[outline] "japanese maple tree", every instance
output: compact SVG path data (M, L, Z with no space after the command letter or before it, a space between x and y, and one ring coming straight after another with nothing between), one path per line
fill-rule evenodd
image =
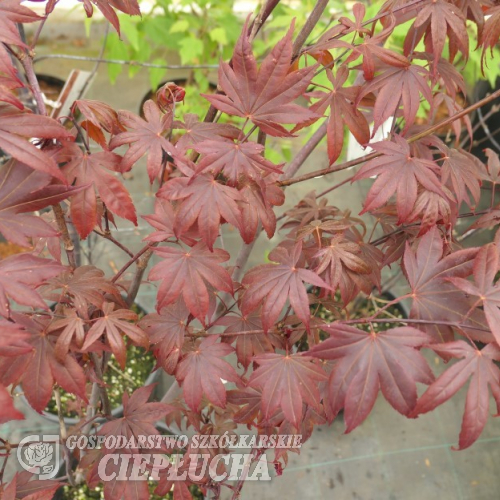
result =
M46 0L44 14L35 14L29 1L0 1L0 234L23 252L0 259L0 424L25 418L14 396L23 392L29 405L40 414L59 389L71 393L86 411L78 425L60 432L85 437L96 428L97 435L159 436L158 421L200 434L220 435L244 424L256 434L301 434L305 442L316 427L343 416L346 432L354 431L370 413L379 394L403 417L413 418L436 409L468 384L462 428L457 430L459 450L473 445L487 424L491 398L500 410L500 207L495 196L500 167L497 151L486 149L486 165L470 153L474 133L482 124L471 122L472 112L500 97L500 90L471 103L458 64L467 65L471 50L479 52L484 68L500 62L489 57L500 38L500 8L488 0L387 0L372 18L358 2L349 16L333 17L327 29L314 34L314 27L328 12L328 0L318 0L308 18L294 21L261 60L254 55L253 43L280 0L263 0L256 13L245 20L231 59L219 61L217 93L208 96L205 118L183 111L184 89L169 83L144 104L143 117L94 100L76 99L68 117L50 118L32 63L38 38L59 1ZM158 402L151 401L152 385L123 396L123 417L113 417L104 376L113 357L122 370L130 370L127 348L131 345L155 355L156 368L176 377L177 397L170 391ZM66 449L64 476L71 484L99 485L98 462L115 449L103 447L83 453ZM50 499L64 480L40 481L25 472L8 481L0 471L0 498ZM111 275L81 258L77 248L92 234L106 239L129 260ZM156 479L156 493L164 495L173 487L174 499L190 499L192 483L217 497L225 486L238 498L244 482L216 482L207 474L173 484L165 475ZM141 15L137 0L81 0L87 18L97 9L119 34L119 11L132 16ZM156 198L154 213L144 213L128 191L122 175L144 168ZM330 193L346 183L369 183L366 197L356 214L331 203ZM152 490L144 482L115 480L104 484L105 500L148 499ZM275 213L295 184L325 175L323 193L312 192L280 216ZM152 228L135 253L120 240L120 219L136 225L141 218ZM143 283L156 287L156 311L140 317L132 308ZM359 304L368 297L377 305L396 275L408 291L367 312ZM290 162L273 162L266 153L282 137L297 144ZM258 237L278 242L266 260L253 267L246 266ZM324 139L327 167L297 175L309 155ZM268 452L268 461L279 472L286 466L288 450ZM411 305L407 318L387 316L388 307L407 299ZM397 27L408 22L403 45L385 44ZM348 139L367 149L360 158L346 158ZM470 244L469 236L487 227L488 240L481 247ZM240 248L231 254L221 235L229 227ZM450 366L437 374L427 360L439 355ZM3 459L8 460L16 444L0 439ZM350 168L353 176L338 184L335 173ZM26 39L24 25L36 24L32 39ZM256 459L267 450L254 450Z

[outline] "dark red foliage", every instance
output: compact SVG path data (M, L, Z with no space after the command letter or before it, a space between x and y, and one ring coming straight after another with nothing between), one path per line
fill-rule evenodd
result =
M362 3L353 5L351 15L328 20L330 27L317 38L321 1L296 33L294 24L257 59L252 43L279 1L265 2L258 16L248 18L229 61L220 61L217 93L205 96L211 108L204 118L183 111L190 94L174 83L167 83L143 106L144 118L95 100L80 99L70 104L69 116L55 120L47 114L33 65L38 35L25 42L22 25L50 19L58 1L48 0L43 17L31 11L28 1L0 1L0 209L0 279L0 424L25 418L15 396L21 390L32 409L42 413L62 389L76 398L65 410L78 410L81 422L63 431L76 436L88 435L96 425L98 437L156 438L163 432L158 422L204 436L232 435L241 423L258 436L291 435L307 441L317 426L332 422L342 411L346 433L363 424L381 394L396 411L410 419L437 408L469 383L458 447L464 450L478 439L487 423L491 398L500 411L500 230L500 209L496 195L500 181L500 159L494 149L486 148L486 165L472 154L475 128L473 112L497 98L497 91L472 106L461 72L472 50L479 50L484 67L500 38L500 8L488 0L423 0L415 2L388 0L370 20ZM95 487L101 482L99 463L118 451L135 457L123 468L110 460L107 472L121 475L103 485L104 500L148 500L151 491L147 481L122 480L148 453L140 447L125 451L102 446L82 452L64 447L66 478ZM153 384L123 395L123 417L110 409L106 376L110 370L132 372L131 350L154 355L156 370L169 374L174 384L160 402L151 401ZM193 483L217 499L227 485L238 498L243 482L218 481L206 474L174 482L168 473L200 471L189 455L193 447L175 451L164 446L161 453L183 452L186 462L171 465L155 479L155 493L164 496L173 491L173 500L190 500ZM61 481L38 481L26 472L4 481L4 466L0 466L0 497L4 500L51 500ZM140 16L137 0L81 0L89 18L96 7L119 33L119 12ZM148 172L155 213L141 213L142 197L129 194L123 179L144 167ZM296 198L292 185L319 176L325 189L321 196L312 191L281 215L276 208ZM156 312L138 313L135 299L144 283L156 290ZM126 246L119 229L140 219L152 226L148 234L130 233L144 244ZM362 206L346 209L333 191L341 186L366 194ZM282 475L293 447L267 450L269 465ZM423 349L451 363L436 379ZM291 161L275 160L281 138L291 142ZM403 47L394 47L394 28L410 21ZM96 255L92 247L98 237L121 254ZM353 160L345 134L367 149L365 156ZM475 248L468 237L483 228L494 228ZM257 238L275 246L269 253L251 253ZM391 308L406 299L412 304L408 319ZM326 135L326 151L311 159L310 154ZM222 446L204 449L211 457L230 452ZM9 446L2 440L2 458L9 459ZM308 173L295 175L309 157ZM396 297L386 298L397 278ZM253 461L266 451L253 448ZM430 106L425 123L419 111ZM276 37L263 34L260 45ZM349 178L337 175L350 167ZM229 469L220 461L216 472ZM470 225L461 221L478 216ZM383 131L382 141L371 139Z

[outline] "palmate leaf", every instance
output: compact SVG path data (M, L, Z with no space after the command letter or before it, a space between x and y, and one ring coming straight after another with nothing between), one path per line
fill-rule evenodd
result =
M233 125L200 121L197 115L188 113L184 115L184 122L174 121L173 125L174 129L180 129L185 131L183 135L176 141L175 146L182 151L195 147L196 145L205 141L216 141L223 138L230 139L237 139L240 135L240 130Z
M401 105L405 122L405 126L402 132L403 135L414 122L420 106L420 93L431 105L433 97L431 90L426 80L430 74L422 66L410 64L408 60L408 65L403 67L388 67L367 84L362 87L357 98L356 103L372 92L376 92L376 99L374 109L374 122L373 135L386 120L395 115Z
M226 343L216 342L220 339L218 335L209 335L182 359L178 366L175 374L177 379L182 385L184 399L189 408L196 412L200 409L202 398L205 394L209 401L218 407L225 408L226 404L226 390L221 379L233 382L239 382L240 378L232 366L222 358L234 352L233 348Z
M119 289L105 278L103 271L93 266L80 266L73 270L67 270L48 282L43 288L43 294L48 299L64 303L71 302L82 317L87 317L88 311L88 306L92 305L100 309L104 308L105 294L111 294L117 302L121 297Z
M164 136L173 128L172 114L163 114L158 107L151 99L144 104L144 109L145 120L129 111L119 111L119 120L128 130L113 137L110 143L110 148L113 149L126 144L130 145L121 163L121 171L129 171L141 157L147 154L147 170L151 184L159 177L164 159L164 155L175 156L175 147Z
M2 500L52 500L57 489L64 485L60 480L41 480L33 479L36 475L27 471L17 472L11 481L6 485L2 491Z
M484 64L485 57L489 48L491 56L493 56L493 49L497 44L499 40L500 36L500 6L494 6L493 8L489 9L487 13L489 17L486 21L484 27L483 35L481 41L483 46L482 59L482 64Z
M252 374L249 380L249 387L263 388L261 404L264 419L270 419L278 408L282 409L285 418L298 429L302 421L303 411L303 401L318 410L320 406L320 395L318 387L319 382L327 379L327 375L320 366L314 363L312 357L299 354L289 354L283 355L275 353L267 353L255 356L252 360L260 366Z
M120 172L121 157L108 151L104 151L91 154L83 151L76 143L70 143L58 155L59 160L65 163L63 170L69 182L79 186L85 186L85 189L71 198L71 215L72 221L80 236L84 239L89 235L100 220L98 212L96 190L109 211L132 222L137 225L136 211L130 195L119 179L109 172Z
M42 298L35 288L41 285L47 280L61 273L65 268L59 263L52 260L36 257L29 254L19 254L10 256L0 261L0 315L8 319L11 311L9 299L13 300L19 304L34 307L39 307L44 309L48 309Z
M251 363L253 356L275 351L273 345L279 347L282 343L280 338L276 335L260 333L250 334L237 334L240 332L262 330L262 322L258 310L247 316L233 315L227 315L219 319L214 325L226 327L221 339L229 344L236 342L235 347L238 360L246 369Z
M212 253L203 242L199 242L194 247L186 249L175 247L161 247L153 250L162 260L153 267L148 275L150 280L162 280L158 290L157 309L161 310L164 306L174 303L181 295L191 314L204 323L209 307L209 298L208 285L212 285L217 290L233 294L233 284L230 274L218 264L228 261L230 256L225 250L215 248Z
M64 312L65 317L54 321L47 330L50 333L61 330L55 346L55 354L58 359L63 360L68 351L73 340L79 349L83 346L85 335L84 322L76 313L74 309L66 309Z
M147 349L149 346L149 341L144 331L140 328L132 323L137 321L137 315L132 311L124 309L114 310L114 303L105 302L102 309L104 316L96 320L90 329L86 337L82 350L86 350L103 335L105 334L108 343L117 361L123 370L126 363L126 347L121 334L126 334L133 344Z
M429 333L437 343L454 339L452 327L439 324L439 321L460 323L474 327L464 329L472 338L485 342L492 341L492 336L480 331L487 328L483 312L473 308L474 300L457 289L450 281L470 276L477 250L473 248L456 251L448 255L444 256L444 244L438 229L434 227L422 237L415 252L407 242L404 257L404 269L411 288L412 305L409 318L430 321L431 325L422 325L422 329Z
M495 400L498 414L500 411L500 370L497 365L500 360L500 349L494 342L479 350L463 341L456 341L438 345L433 345L432 349L438 354L446 358L459 358L461 361L456 362L441 375L437 379L420 398L411 416L416 416L431 411L452 397L471 379L467 393L458 449L462 450L472 445L480 436L488 419L490 403L489 388Z
M408 416L414 408L417 402L416 382L428 384L433 383L434 377L425 359L417 349L429 342L430 337L421 331L411 327L400 327L377 333L369 333L350 326L335 323L322 328L331 335L327 340L313 347L307 354L314 357L327 360L337 360L330 375L328 391L329 395L328 401L333 419L343 408L346 428L346 433L350 432L364 421L371 411L380 390L392 407L402 414Z
M16 23L31 23L43 19L26 6L21 4L21 0L3 0L0 4L0 42L19 46L26 47L21 38L17 28Z
M73 139L73 135L63 127L55 120L46 116L36 115L26 110L21 112L11 106L0 106L0 148L19 161L34 169L47 173L65 183L66 180L53 157L38 148L27 139L31 138L64 140Z
M14 406L12 397L4 386L0 384L0 424L3 424L12 420L22 420L26 417L18 410Z
M258 234L259 221L270 239L275 234L277 221L273 207L283 205L285 198L283 190L275 184L277 175L270 175L263 178L252 180L247 178L240 181L238 188L243 201L240 202L241 216L241 226L240 228L242 237L245 242L252 242Z
M412 211L416 201L419 184L428 190L444 196L440 181L437 175L439 168L437 164L430 160L415 157L411 155L409 145L405 139L400 136L396 135L393 141L383 141L370 145L375 151L380 152L381 156L367 162L355 176L353 180L358 180L378 176L368 194L361 214L379 208L389 200L392 195L396 193L396 202L399 224L405 222Z
M226 186L218 182L213 175L203 174L192 178L183 177L170 180L158 191L157 196L168 200L182 200L176 214L175 229L178 237L185 232L197 221L200 236L211 251L219 233L221 220L225 220L240 230L241 223L240 219L241 215L237 202L241 200L241 196L238 190L230 186Z
M148 336L150 342L153 346L156 358L166 372L171 375L175 372L181 353L187 328L188 319L190 313L182 299L179 298L176 302L167 306L162 308L159 313L152 313L145 316L141 319L139 325Z
M54 345L54 336L47 333L50 322L49 318L35 317L31 318L17 313L12 313L13 320L24 328L31 336L25 340L34 350L20 355L15 348L6 347L0 348L0 383L6 386L13 384L20 384L29 403L37 412L42 412L45 408L51 397L55 381L67 392L75 394L85 401L87 401L85 390L86 377L83 370L71 354L67 354L63 360L58 360L55 354Z
M500 289L495 281L495 277L499 269L499 253L497 245L493 243L481 248L474 259L473 268L474 284L460 277L451 277L447 279L468 296L479 297L474 302L473 306L482 306L489 327L497 343L500 344Z
M253 142L236 143L232 141L220 139L202 142L195 146L196 151L203 154L203 156L197 166L197 172L210 172L215 176L222 171L225 177L227 177L231 185L235 185L240 177L244 177L254 179L259 178L265 173L273 173L282 174L281 165L276 165L263 157L264 146Z
M469 54L469 38L466 27L466 20L464 14L455 5L444 0L429 0L423 4L419 10L414 23L410 28L406 37L404 45L405 55L409 55L424 36L426 51L433 54L434 58L433 68L435 74L439 59L443 52L447 34L449 39L449 58L452 63L458 51L461 51L466 60Z
M298 124L320 117L311 111L292 102L305 92L317 67L311 66L291 72L293 24L287 34L273 49L258 68L245 27L235 47L231 65L222 61L219 67L219 83L226 95L203 95L207 100L218 109L228 114L247 118L268 135L280 137L291 136L281 124Z
M179 239L188 245L192 246L196 243L198 235L196 229L196 225L191 228L182 234L176 233L175 223L176 221L176 211L172 204L169 200L162 198L155 199L155 214L142 216L149 224L157 230L145 237L143 241L158 242L162 242L171 239Z
M251 269L245 274L242 283L246 289L243 295L241 309L243 315L247 315L262 304L262 323L265 333L273 327L288 299L297 316L309 330L310 317L309 302L304 282L323 288L330 289L329 285L314 272L303 268L299 262L303 245L299 243L289 250L279 246L269 255L269 259L277 263L260 265Z
M344 124L348 127L350 131L359 143L364 146L370 141L370 130L365 116L358 110L354 104L357 100L360 87L343 87L349 75L349 71L347 65L341 65L338 70L335 77L331 70L326 70L326 74L334 89L329 93L318 91L307 94L320 99L309 108L316 113L323 114L328 106L330 107L330 114L327 127L328 153L330 164L333 164L339 157L342 151L344 140Z
M84 189L84 187L70 187L58 184L52 184L52 177L44 172L36 171L12 159L0 168L0 231L7 240L24 247L31 246L30 238L41 237L50 237L57 236L57 232L40 217L26 213L39 210L55 204Z
M323 278L330 286L332 290L340 289L342 301L346 304L352 300L354 292L352 284L351 272L355 275L367 275L371 273L371 268L367 262L362 258L360 246L356 243L345 238L344 234L337 234L328 241L326 245L319 249L313 257L318 263L315 272ZM360 277L359 281L361 284L362 277ZM360 288L367 288L363 286Z

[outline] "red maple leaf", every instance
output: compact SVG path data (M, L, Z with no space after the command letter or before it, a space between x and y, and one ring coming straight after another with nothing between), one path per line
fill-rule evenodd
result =
M121 296L118 288L106 279L103 271L92 266L80 266L73 270L65 271L55 278L49 281L43 288L43 292L45 297L51 300L64 303L72 302L79 314L83 317L87 317L89 303L102 310L105 301L104 294L108 293L114 296L115 300L119 300ZM54 291L58 291L55 293L50 293Z
M408 61L407 66L389 67L385 69L371 81L362 87L355 104L372 92L377 94L374 109L374 122L373 135L380 126L388 119L396 115L398 108L402 106L405 125L401 134L405 134L414 122L420 106L420 93L431 105L433 97L431 90L426 80L429 75L428 71L420 65L413 65Z
M183 242L191 246L196 243L197 232L195 226L184 233L180 234L176 233L175 223L176 219L176 211L169 200L162 198L157 198L155 201L155 213L150 215L142 216L150 225L154 227L157 231L153 232L146 237L143 241L158 242L162 242L172 238L173 239L179 238Z
M452 149L445 147L444 150L445 156L443 160L441 177L442 181L450 190L454 195L453 197L459 205L465 201L469 206L473 207L479 202L481 191L481 169L482 165L473 155L461 150ZM468 193L469 191L475 203L471 203Z
M347 434L364 421L374 406L379 389L392 407L402 414L408 416L415 407L417 400L416 382L428 384L433 383L434 377L425 359L418 350L431 339L423 332L411 327L400 327L377 333L369 333L353 327L334 323L323 328L330 334L329 338L320 344L315 346L307 353L311 356L328 360L338 360L331 373L329 381L329 402L333 418L343 408Z
M488 419L490 400L488 387L489 387L497 405L497 410L500 414L500 370L497 365L500 360L500 349L496 344L492 343L480 350L461 340L438 345L432 345L432 349L438 354L447 358L461 358L437 378L420 398L411 415L416 416L431 411L452 397L471 379L467 393L458 449L462 450L472 445L480 436Z
M474 284L461 277L449 277L448 280L465 293L467 297L471 295L478 298L472 305L470 309L463 311L464 317L472 311L475 306L482 306L489 326L497 343L500 343L500 289L495 281L496 275L499 269L499 253L497 245L493 243L481 248L474 259L473 268Z
M178 236L189 229L197 221L200 235L210 250L218 236L222 218L237 228L240 228L240 212L237 201L241 200L241 196L237 189L219 183L212 175L202 174L191 178L183 177L170 180L158 191L157 197L172 200L182 200L177 212L175 227Z
M262 323L265 333L273 327L288 299L297 316L309 330L310 317L309 302L304 282L323 288L330 289L329 285L325 282L314 272L303 268L299 262L303 245L299 243L289 250L279 247L272 251L268 258L277 264L265 264L254 267L245 274L242 283L246 289L242 299L241 310L243 315L247 315L262 304Z
M84 152L76 143L70 143L58 154L59 160L66 163L63 168L65 175L70 183L74 183L78 186L88 186L84 190L71 197L71 215L72 221L80 236L84 239L89 235L100 220L98 216L96 190L105 205L111 212L132 222L137 226L137 220L135 208L129 193L123 185L111 172L120 172L121 157L108 151L93 153Z
M182 359L178 366L175 374L178 381L182 384L184 400L193 411L197 412L200 408L203 394L207 397L210 402L219 407L226 408L226 390L221 379L233 382L239 382L239 377L232 366L222 358L235 351L226 343L216 342L220 339L218 335L209 335Z
M225 124L199 121L198 115L187 113L184 116L184 122L175 121L173 125L175 129L181 129L186 131L176 142L175 146L182 151L193 148L198 144L205 141L218 140L223 138L230 139L237 139L240 135L240 130L234 126L229 124Z
M4 386L0 384L0 424L3 424L12 420L22 420L26 417L18 410L14 406L12 397Z
M129 111L119 111L120 123L130 130L123 132L113 137L110 143L111 149L127 144L131 145L122 159L121 166L122 171L129 171L143 155L147 154L147 170L151 184L159 176L166 154L174 156L175 147L164 137L172 128L172 114L163 114L158 107L151 99L144 104L144 109L145 120Z
M454 5L443 0L429 0L420 8L413 24L408 31L404 44L405 54L408 55L416 46L423 37L425 42L426 52L433 54L434 58L433 68L435 73L437 68L437 64L443 52L447 34L449 39L449 59L452 63L459 49L467 60L469 51L469 37L467 31L465 17L461 10Z
M26 45L21 38L16 23L30 23L38 21L42 19L41 17L24 5L21 5L21 0L3 0L0 5L0 42L25 47Z
M218 264L229 260L229 255L226 251L215 248L212 253L203 242L199 242L194 247L186 249L174 247L160 247L153 250L162 260L153 267L148 275L150 280L162 280L158 290L158 310L176 301L181 294L191 314L204 323L209 307L209 294L207 286L211 285L217 290L233 294L233 285L231 277L227 271Z
M356 242L350 241L342 234L338 234L333 237L315 253L314 258L318 263L315 272L323 278L329 285L334 292L339 287L343 304L349 303L361 289L369 294L373 285L369 279L372 268L365 260L361 254L361 247Z
M159 313L151 313L142 318L139 325L148 335L150 343L154 345L155 355L161 365L166 372L172 375L175 371L181 354L188 322L189 312L184 302L179 298L176 302L162 308Z
M10 348L0 348L0 383L6 386L13 384L20 384L29 403L37 412L42 412L45 408L51 397L55 381L67 392L75 394L85 401L87 401L85 389L86 378L83 370L71 354L67 354L62 361L56 358L54 347L55 339L47 330L51 319L36 317L30 318L17 313L12 313L13 320L24 328L31 336L25 340L34 349L27 353L13 355Z
M236 143L232 141L224 139L201 142L195 146L196 151L203 154L201 159L197 166L197 172L210 172L215 176L222 171L225 177L227 177L231 185L235 185L240 177L252 178L259 178L265 173L282 173L281 165L276 165L263 157L264 146L257 143L251 142Z
M70 348L72 341L74 341L77 347L81 349L83 345L85 337L84 321L79 317L73 309L65 309L64 314L64 318L53 321L47 330L50 333L60 331L55 347L55 353L58 359L62 360L67 354Z
M497 44L500 37L500 6L495 6L487 11L488 18L484 25L484 29L482 39L483 50L482 55L482 64L483 66L488 47L490 49L490 53L493 58L493 50Z
M252 180L248 179L241 180L238 187L242 200L240 204L241 214L241 225L240 229L243 240L247 243L252 242L256 237L260 221L269 238L272 238L276 230L276 216L272 207L283 205L285 198L283 190L275 184L276 176L271 175L264 178Z
M263 132L272 136L282 137L291 135L281 124L297 124L320 117L314 113L292 102L306 91L317 66L309 66L299 70L291 71L293 23L286 35L273 49L258 68L245 27L235 47L232 59L232 68L227 62L221 62L219 69L219 84L226 95L203 95L207 100L218 109L228 114L246 118L259 127Z
M264 418L268 419L272 417L277 409L281 408L286 419L298 429L302 421L303 411L303 401L319 410L320 404L320 395L317 383L328 378L320 366L314 363L312 357L299 354L289 354L283 355L275 353L265 353L252 358L259 366L252 374L249 380L250 387L263 388L261 405Z
M274 351L273 345L280 346L281 344L279 337L271 334L258 333L248 334L237 334L240 332L262 330L262 323L259 311L255 311L248 316L232 315L226 315L218 320L214 325L224 326L225 329L221 339L229 344L236 342L235 347L238 360L246 369L251 363L253 356Z
M326 74L333 87L332 91L328 93L318 91L308 94L309 96L319 98L319 100L311 106L311 110L319 114L323 114L328 106L330 109L330 114L327 127L328 153L330 164L333 164L340 156L344 142L344 124L347 126L359 144L364 145L368 143L370 139L370 130L365 116L358 110L354 104L358 99L359 87L343 87L349 75L349 68L345 65L341 65L338 70L335 77L331 70L327 70Z
M7 240L24 247L32 246L29 238L40 237L51 237L59 235L53 228L40 217L26 213L42 209L59 202L80 191L83 188L75 188L57 184L51 184L53 179L50 175L32 169L12 159L0 168L0 231Z
M105 302L102 309L104 316L96 320L88 332L82 350L87 350L92 344L98 340L105 334L108 343L115 357L122 369L125 369L126 359L126 347L121 334L126 334L133 344L141 346L147 349L149 346L148 338L143 330L130 322L137 322L137 315L133 311L122 309L114 310L114 304L109 302Z
M431 325L422 325L423 329L431 335L438 342L453 340L453 331L450 326L440 325L439 321L453 322L466 324L472 326L465 331L475 339L488 342L492 340L490 335L479 332L486 327L483 314L478 310L470 314L473 309L473 300L467 297L451 283L449 279L465 278L471 274L477 249L469 249L459 250L445 256L443 241L440 236L438 228L434 227L421 238L416 253L406 242L406 249L404 255L404 267L412 292L411 296L413 300L409 318L420 319L430 321Z
M1 492L3 500L52 500L53 497L57 489L58 489L65 484L58 480L33 480L35 474L25 471L21 472L17 472L11 481L5 486Z
M66 179L52 156L38 148L27 139L35 138L42 139L55 139L62 140L73 139L73 135L53 119L46 116L36 115L26 110L21 112L11 106L0 106L0 147L14 158L32 168L46 173L66 183Z
M61 273L65 268L59 263L52 260L36 257L29 254L19 254L10 256L0 261L0 314L7 318L10 316L10 307L9 298L20 304L33 307L39 307L44 309L48 309L40 294L33 289L43 284L47 280Z
M382 141L369 146L382 155L367 162L355 176L353 180L358 180L378 176L369 191L361 214L380 207L388 201L392 195L396 193L396 203L398 215L398 223L404 222L411 213L416 202L419 184L426 189L444 196L438 176L439 169L438 165L430 160L415 157L411 155L409 145L405 139L396 135L393 141Z

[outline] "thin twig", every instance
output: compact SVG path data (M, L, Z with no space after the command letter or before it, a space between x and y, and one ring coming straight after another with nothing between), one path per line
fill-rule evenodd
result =
M318 0L312 11L298 35L295 40L293 46L292 59L296 59L299 55L304 44L314 28L317 24L324 11L328 4L328 0Z
M146 252L153 246L152 244L148 244L145 246L130 259L118 272L111 280L112 283L115 283L131 265L135 262Z
M131 257L135 256L134 255L131 250L130 250L112 236L111 234L103 233L95 229L94 228L93 232L103 238L111 242Z
M292 179L303 164L325 136L327 132L327 126L328 120L325 120L298 153L290 163L281 177L282 180L278 181L280 186L285 186Z
M152 248L149 248L137 261L136 271L133 278L128 290L126 302L130 307L134 302L140 287L142 283L143 276L148 264L151 257L153 253Z
M100 57L83 56L62 54L49 54L34 58L34 63L37 63L43 60L50 59L63 59L110 64L116 64L143 67L175 70L211 69L217 69L219 64L189 65L175 65L161 64L147 63L129 60L111 59Z
M68 260L69 265L74 269L77 267L76 262L73 242L70 236L61 205L57 204L52 206L53 210L59 230L61 233L64 247Z

